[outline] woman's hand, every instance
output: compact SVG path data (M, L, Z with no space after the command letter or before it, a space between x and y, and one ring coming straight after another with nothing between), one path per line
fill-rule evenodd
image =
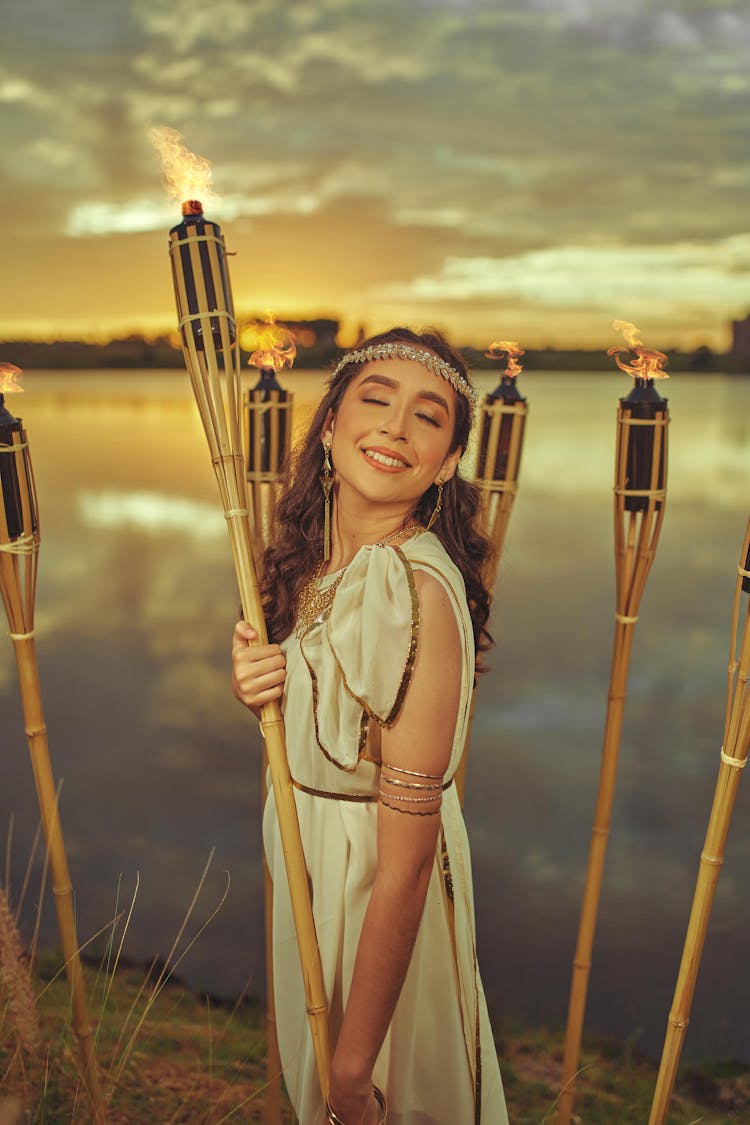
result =
M259 716L260 708L265 704L281 697L286 676L286 659L279 644L255 645L258 635L251 625L243 621L238 621L234 629L232 647L232 689L237 699Z
M342 1085L337 1086L332 1075L328 1102L338 1118L347 1125L377 1125L380 1119L380 1110L373 1092L372 1082L368 1082L348 1090Z

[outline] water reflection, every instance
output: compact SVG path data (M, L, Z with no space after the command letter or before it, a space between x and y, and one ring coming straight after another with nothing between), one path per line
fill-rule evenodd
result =
M43 539L36 627L54 772L64 779L62 808L83 936L98 929L114 911L119 876L125 893L141 872L141 890L126 948L135 958L167 953L211 847L217 850L199 910L206 916L231 876L229 900L180 968L192 983L223 993L262 987L259 742L255 726L231 698L228 682L230 632L239 600L205 441L184 374L33 375L16 406L28 427L40 496ZM466 806L475 864L480 952L488 991L499 1012L545 1022L563 1021L597 778L609 670L614 601L611 514L616 399L629 389L624 376L523 375L530 411L520 488L501 568L492 630L498 640L477 706ZM668 505L662 537L636 631L613 822L589 995L588 1026L659 1049L673 986L718 764L724 705L732 591L748 507L750 467L750 383L718 378L674 378L667 388L672 415ZM687 1053L750 1057L746 1013L750 992L746 975L733 971L745 951L750 912L745 889L750 872L750 796L741 786L687 1039ZM16 812L11 868L17 888L36 824L36 809L9 641L0 648L0 697L4 776L0 799L0 827ZM321 384L317 375L289 375L298 426L312 409ZM44 923L48 940L55 940L50 906Z

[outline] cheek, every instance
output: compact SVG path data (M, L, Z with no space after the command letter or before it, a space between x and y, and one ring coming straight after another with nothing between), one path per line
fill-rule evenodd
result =
M424 464L438 470L448 455L450 447L450 443L445 435L441 433L427 436L423 443L421 453Z

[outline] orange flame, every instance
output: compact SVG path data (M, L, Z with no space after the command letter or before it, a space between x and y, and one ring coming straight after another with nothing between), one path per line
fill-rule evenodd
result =
M523 368L521 364L516 360L525 353L525 349L520 347L519 342L504 340L492 342L489 346L488 350L485 354L485 358L496 359L501 359L506 353L508 358L508 364L505 371L507 377L513 378L520 374Z
M259 368L270 368L277 372L286 367L292 367L296 354L296 342L293 333L282 325L277 324L273 315L269 314L266 320L253 322L244 327L241 334L241 347L252 351L247 365Z
M627 347L614 345L607 350L607 355L614 356L618 367L635 378L646 380L652 380L658 378L669 378L668 373L662 369L668 358L664 352L643 347L639 331L635 325L625 321L615 320L612 326L618 331L622 332L627 342ZM626 352L634 352L634 357L629 364L619 357Z
M184 144L182 135L174 129L164 126L158 126L150 129L150 137L161 158L163 172L169 197L172 201L194 200L212 196L212 172L210 164L205 158L197 156L190 152Z
M10 363L0 362L0 394L15 393L22 393L25 389L19 385L18 380L23 370Z

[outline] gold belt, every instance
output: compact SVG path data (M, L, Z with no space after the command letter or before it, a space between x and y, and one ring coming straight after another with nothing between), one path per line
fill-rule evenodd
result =
M292 778L292 783L293 787L303 792L313 796L320 797L331 800L337 800L358 803L376 803L379 799L379 794L349 793L319 790L314 788L309 787L298 781ZM453 784L453 777L447 782L440 787L445 790Z

